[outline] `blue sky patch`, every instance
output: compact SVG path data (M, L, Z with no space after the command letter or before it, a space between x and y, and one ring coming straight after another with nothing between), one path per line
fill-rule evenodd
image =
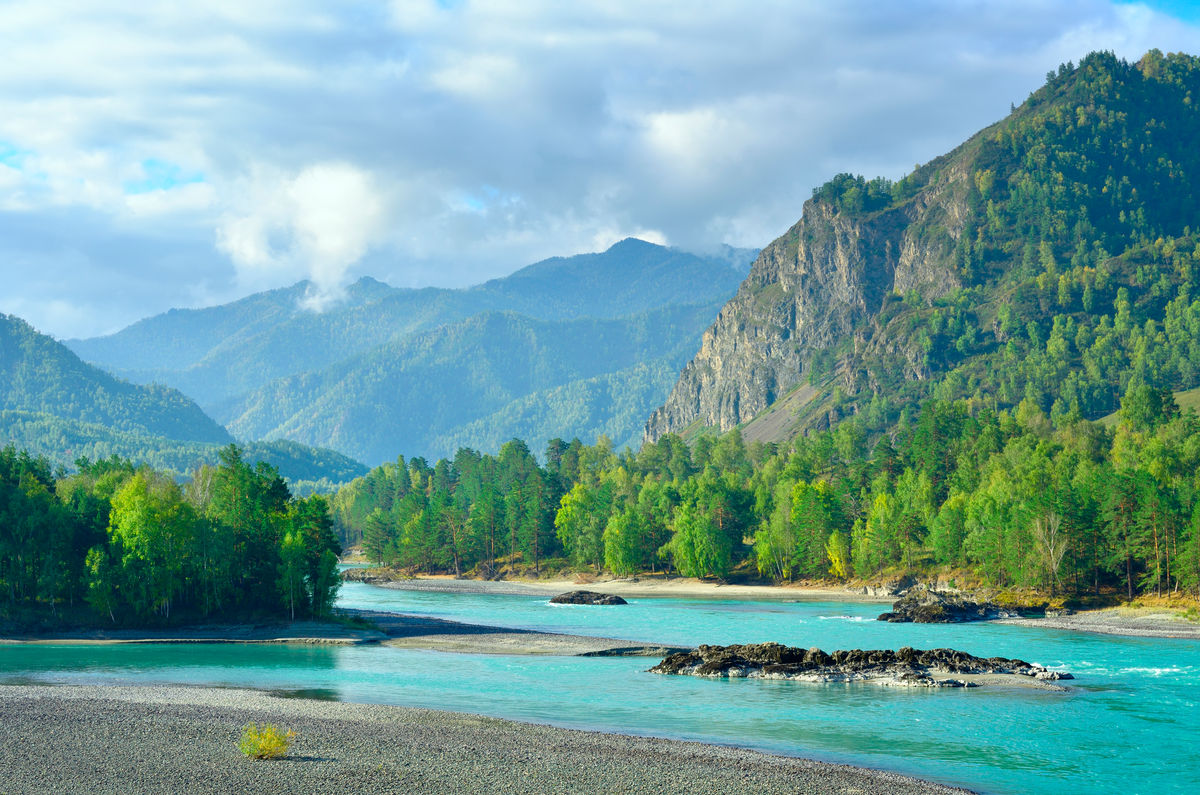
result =
M24 159L31 153L27 150L24 150L14 146L8 142L0 141L0 164L13 168L18 169L22 167Z
M140 180L126 181L123 185L124 190L127 195L146 193L158 190L169 190L181 185L204 182L204 175L199 172L186 172L179 165L158 159L148 159L141 162L142 170L145 176Z
M1128 5L1143 5L1160 12L1186 21L1200 21L1200 3L1195 0L1121 0L1121 4Z

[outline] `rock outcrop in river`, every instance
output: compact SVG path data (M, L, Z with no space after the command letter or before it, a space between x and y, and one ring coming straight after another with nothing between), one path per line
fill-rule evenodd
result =
M977 602L956 593L938 591L922 587L915 587L910 589L894 603L892 611L880 614L877 620L893 622L932 623L951 623L986 620L1017 615L1008 612L989 602Z
M973 687L975 683L959 677L992 674L1024 676L1037 680L1073 679L1072 674L1054 671L1019 660L999 657L982 658L952 649L921 650L905 646L898 650L840 650L828 653L817 648L801 649L774 643L720 646L701 645L694 651L672 654L650 670L655 673L712 677L733 677L787 679L817 682L869 681L891 685L935 687Z
M1011 605L999 605L987 600L977 600L958 592L940 591L919 584L909 589L894 603L892 611L883 613L877 617L879 621L922 623L952 623L1010 618L1046 614L1046 604L1021 606Z
M626 600L619 596L594 592L585 590L578 590L554 596L549 602L556 604L599 605L624 605L628 604Z

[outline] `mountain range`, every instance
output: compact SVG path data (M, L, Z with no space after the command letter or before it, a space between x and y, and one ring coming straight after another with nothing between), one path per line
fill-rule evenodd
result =
M1013 113L895 182L842 173L814 190L795 226L760 252L745 276L751 252L731 250L705 257L628 239L602 253L542 261L501 279L466 289L401 289L363 278L322 313L306 308L313 288L305 282L218 307L164 312L108 337L68 342L81 357L134 382L167 384L135 394L146 410L137 422L111 407L72 402L69 374L49 381L44 402L7 402L6 411L36 412L63 401L80 421L127 433L208 434L206 445L222 434L330 447L373 464L398 455L446 456L462 445L492 451L510 437L524 437L535 450L552 437L608 435L620 446L677 432L685 437L740 428L747 441L779 441L856 416L860 430L873 435L906 425L927 399L966 400L974 409L1040 412L1055 422L1108 416L1131 389L1181 390L1200 384L1200 228L1200 162L1199 61L1192 56L1151 52L1134 64L1100 52L1061 67ZM133 387L114 380L96 394L109 395Z
M66 342L81 358L136 383L164 383L188 395L238 438L285 440L332 448L370 464L392 459L398 454L451 455L460 444L489 450L520 434L537 450L550 438L608 434L618 445L638 443L645 414L663 399L703 329L741 281L756 252L729 248L703 256L628 238L603 252L541 261L500 279L465 289L398 289L366 277L348 287L341 299L320 313L306 307L312 286L304 282L217 307L170 311L138 322L111 336Z

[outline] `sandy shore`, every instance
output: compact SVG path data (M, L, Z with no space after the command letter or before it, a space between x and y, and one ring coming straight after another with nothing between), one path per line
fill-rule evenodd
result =
M165 687L0 686L0 789L7 793L229 793L332 792L621 793L951 793L959 790L887 773L702 744L561 729L469 715L405 708L280 698L256 691ZM251 762L235 749L242 727L250 721L294 729L300 734L287 759Z
M895 602L896 596L868 594L846 588L826 588L798 585L745 585L716 583L689 578L648 577L583 580L565 579L544 580L494 581L455 578L446 576L424 575L411 579L373 583L379 586L403 590L446 592L530 595L551 595L583 589L630 598L653 598L657 597L725 599L775 601L827 601L885 603Z
M1117 607L1082 612L1070 615L1041 618L1027 618L999 619L999 623L1043 628L1125 636L1168 638L1200 639L1200 623L1187 620L1175 612L1154 608Z

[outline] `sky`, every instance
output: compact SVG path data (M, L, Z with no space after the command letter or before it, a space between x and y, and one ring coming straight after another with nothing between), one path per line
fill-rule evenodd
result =
M463 286L506 274L542 258L601 250L627 235L700 252L720 246L762 247L795 223L812 189L840 171L898 178L1007 114L1043 82L1047 71L1101 49L1134 61L1150 48L1200 54L1200 3L1012 0L811 1L425 0L310 2L306 0L203 0L193 3L9 0L0 4L0 275L0 308L61 339L105 334L172 307L207 306L308 278L314 285L306 301L315 312L337 300L343 286L366 274L397 286Z

